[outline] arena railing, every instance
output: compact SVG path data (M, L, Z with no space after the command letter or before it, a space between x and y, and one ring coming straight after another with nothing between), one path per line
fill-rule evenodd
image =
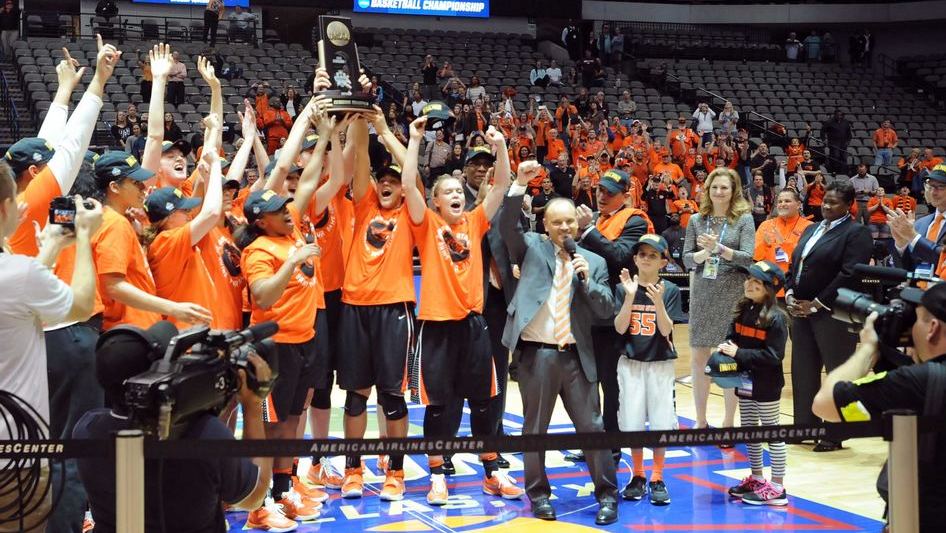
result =
M122 43L126 40L135 40L160 42L201 41L204 19L195 17L152 16L136 15L117 15L108 19L97 16L93 13L84 13L70 17L91 17L88 28L90 37L99 32L105 38ZM74 21L54 23L61 16L57 13L34 10L22 13L24 37L76 37ZM217 35L218 40L226 43L245 42L257 47L260 41L260 27L256 21L249 22L250 28L245 31L237 29L232 22L225 19L218 28ZM40 17L43 23L30 22L30 17ZM79 34L82 35L84 29L79 25Z
M11 132L11 136L14 140L20 138L18 110L12 98L10 91L8 82L5 75L0 70L0 104L7 118L7 122Z

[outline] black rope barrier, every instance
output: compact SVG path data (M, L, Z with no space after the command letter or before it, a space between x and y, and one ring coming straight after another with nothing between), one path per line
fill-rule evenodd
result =
M437 454L585 449L589 450L648 447L677 447L778 441L797 442L827 438L834 440L889 436L882 419L864 422L763 426L655 431L598 433L544 434L510 436L435 438L332 439L287 440L200 440L197 446L193 440L144 440L144 454L146 458L187 459L214 457L276 457L305 456L315 453L327 455L364 454ZM67 458L78 457L111 457L114 453L114 440L21 440L0 443L0 458L45 457ZM921 419L920 432L935 432L942 428L942 419Z

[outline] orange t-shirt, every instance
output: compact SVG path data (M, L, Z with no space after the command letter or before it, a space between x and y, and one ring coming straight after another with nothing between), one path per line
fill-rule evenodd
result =
M234 199L230 213L240 218L245 219L244 206L247 199L251 192L250 188L249 186L241 188Z
M869 223L874 224L887 224L886 213L882 208L878 208L877 210L870 214ZM880 200L875 196L868 201L867 208L869 209L880 204ZM894 203L892 199L887 198L883 198L883 205L890 209L894 209Z
M471 211L464 213L457 224L448 225L438 213L428 209L422 222L413 227L421 259L422 273L419 319L439 321L462 320L472 312L482 313L484 304L482 240L490 226L482 204Z
M794 173L799 165L804 161L803 153L806 148L804 145L800 144L797 146L790 145L786 147L787 160L786 164L786 168L789 173Z
M381 305L415 301L413 269L413 257L414 240L410 218L406 206L386 210L381 208L375 187L369 187L361 200L354 203L355 228L352 247L345 273L342 301L352 305Z
M915 199L910 196L901 196L899 195L893 198L894 204L894 209L900 209L905 212L915 211L917 203Z
M557 161L561 154L561 153L565 152L565 146L564 141L558 138L554 139L547 137L547 142L548 148L546 158L547 161Z
M157 296L176 302L191 302L212 311L215 299L215 291L212 278L197 246L191 244L191 222L177 228L161 231L148 248L148 259L154 279ZM167 318L180 329L185 329L195 324L182 322L173 317ZM210 326L215 329L222 329L214 316Z
M896 132L892 129L878 128L873 135L873 140L878 148L891 148L898 139Z
M569 104L566 106L558 106L555 112L555 116L557 124L557 127L561 130L563 127L563 116L567 110L568 115L577 114L577 109L573 104Z
M646 147L646 139L643 135L635 134L629 134L622 139L622 147L631 147L637 149L642 149Z
M11 251L16 254L25 255L34 257L38 255L39 250L37 246L33 222L38 222L40 229L44 228L48 221L49 207L53 199L62 195L59 183L50 169L47 165L32 179L25 189L17 195L17 204L26 203L27 207L22 220L8 240Z
M552 125L552 123L550 119L539 118L534 122L536 139L536 145L540 147L546 146L546 140L547 134Z
M147 293L156 295L155 283L137 235L130 221L109 207L104 208L102 225L91 241L98 279L98 288L104 307L103 330L108 330L119 324L129 324L144 328L148 328L163 318L157 313L133 308L111 298L106 294L103 279L106 275L122 275L126 282Z
M666 172L675 184L685 177L681 167L673 162L665 164L662 162L653 166L653 175L659 176Z
M640 216L647 222L647 233L654 233L655 229L648 215L643 210L632 208L624 207L609 215L600 215L596 223L596 227L601 234L611 241L616 241L623 231L626 224L629 219L634 216Z
M683 159L691 148L699 146L700 142L700 137L696 135L693 131L688 128L682 130L678 128L672 131L669 135L669 141L670 149L674 159Z
M60 279L67 284L71 284L75 266L76 245L73 244L63 249L58 256L55 264L53 268L53 273ZM94 297L93 316L104 312L104 305L101 298L100 290L97 290Z
M242 274L240 260L240 251L235 245L230 230L225 227L215 226L198 245L202 258L213 282L215 297L210 305L215 323L221 329L241 329L244 298L246 291L246 282Z
M825 195L825 189L823 185L812 185L808 190L807 200L807 205L814 206L821 206Z
M768 260L778 265L786 274L791 266L791 257L805 229L814 222L800 215L796 216L788 219L777 217L763 221L755 233L755 242L753 258L754 261ZM778 296L784 295L784 289L780 289Z
M344 188L333 199L319 218L314 213L315 201L310 202L309 219L313 221L313 231L316 241L322 250L320 264L322 281L325 293L341 289L344 283L346 256L344 252L343 227L352 222L342 217L347 212L339 209L340 205L344 202L350 202L344 195Z
M679 199L673 201L671 204L671 213L679 213L680 217L680 223L681 227L686 228L691 216L699 211L699 207L695 201L691 199ZM691 210L690 212L685 211L686 206L689 206Z
M313 257L309 265L305 264L295 269L284 291L277 301L268 309L263 309L251 301L251 324L257 324L268 321L275 321L279 326L279 332L272 337L275 342L297 344L306 342L315 337L314 327L318 304L318 295L323 293L318 274L318 257ZM302 233L294 228L293 235L277 237L260 236L244 249L241 264L247 283L250 287L256 282L273 277L291 255L305 243ZM290 203L288 207L296 228L300 228L301 218L297 210ZM312 276L302 270L312 266Z

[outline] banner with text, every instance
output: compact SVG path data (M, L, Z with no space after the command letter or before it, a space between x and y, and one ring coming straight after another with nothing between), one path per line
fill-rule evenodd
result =
M489 0L473 1L447 0L354 0L354 12L392 14L440 16L463 17L474 17L485 18L489 17Z

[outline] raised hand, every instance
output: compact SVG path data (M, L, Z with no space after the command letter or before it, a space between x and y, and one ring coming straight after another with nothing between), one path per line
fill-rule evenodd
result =
M219 116L215 113L209 113L202 121L202 122L206 130L219 130L222 125Z
M118 62L121 56L122 52L116 49L114 45L108 44L104 44L101 35L96 35L98 50L96 60L96 76L103 80L107 80L111 77Z
M363 70L362 70L358 80L361 86L364 93L370 93L373 87L373 86L370 80L365 74Z
M484 136L488 144L493 147L497 147L502 146L505 142L505 138L502 133L494 127L490 126L487 130Z
M156 45L149 52L149 57L151 65L152 77L162 77L166 78L169 74L173 62L172 58L170 45L162 43Z
M660 308L664 305L663 298L665 288L663 283L657 283L645 286L645 290L647 295L652 301L655 307Z
M520 185L526 185L537 176L542 166L536 161L532 160L528 160L523 162L519 165L516 182Z
M215 73L215 68L209 59L203 56L198 56L197 63L198 71L205 82L212 86L221 84Z
M83 67L79 68L79 64L77 60L72 57L67 49L63 46L62 50L64 58L57 66L56 70L58 78L58 83L60 88L66 88L70 89L70 93L80 81L86 69Z
M241 121L241 129L243 138L246 139L250 136L255 136L257 133L256 116L254 108L248 99L244 99L244 113L238 113Z
M327 119L324 115L320 115L321 117L317 125L317 132L320 138L327 139L336 134L335 132L337 123L338 123L337 116L328 116Z
M427 121L427 117L423 116L418 118L411 122L409 130L411 140L415 140L419 141L423 137L425 133L425 128Z
M316 69L316 74L314 80L313 87L314 93L318 93L328 89L331 87L331 81L328 74L328 71L321 67Z

